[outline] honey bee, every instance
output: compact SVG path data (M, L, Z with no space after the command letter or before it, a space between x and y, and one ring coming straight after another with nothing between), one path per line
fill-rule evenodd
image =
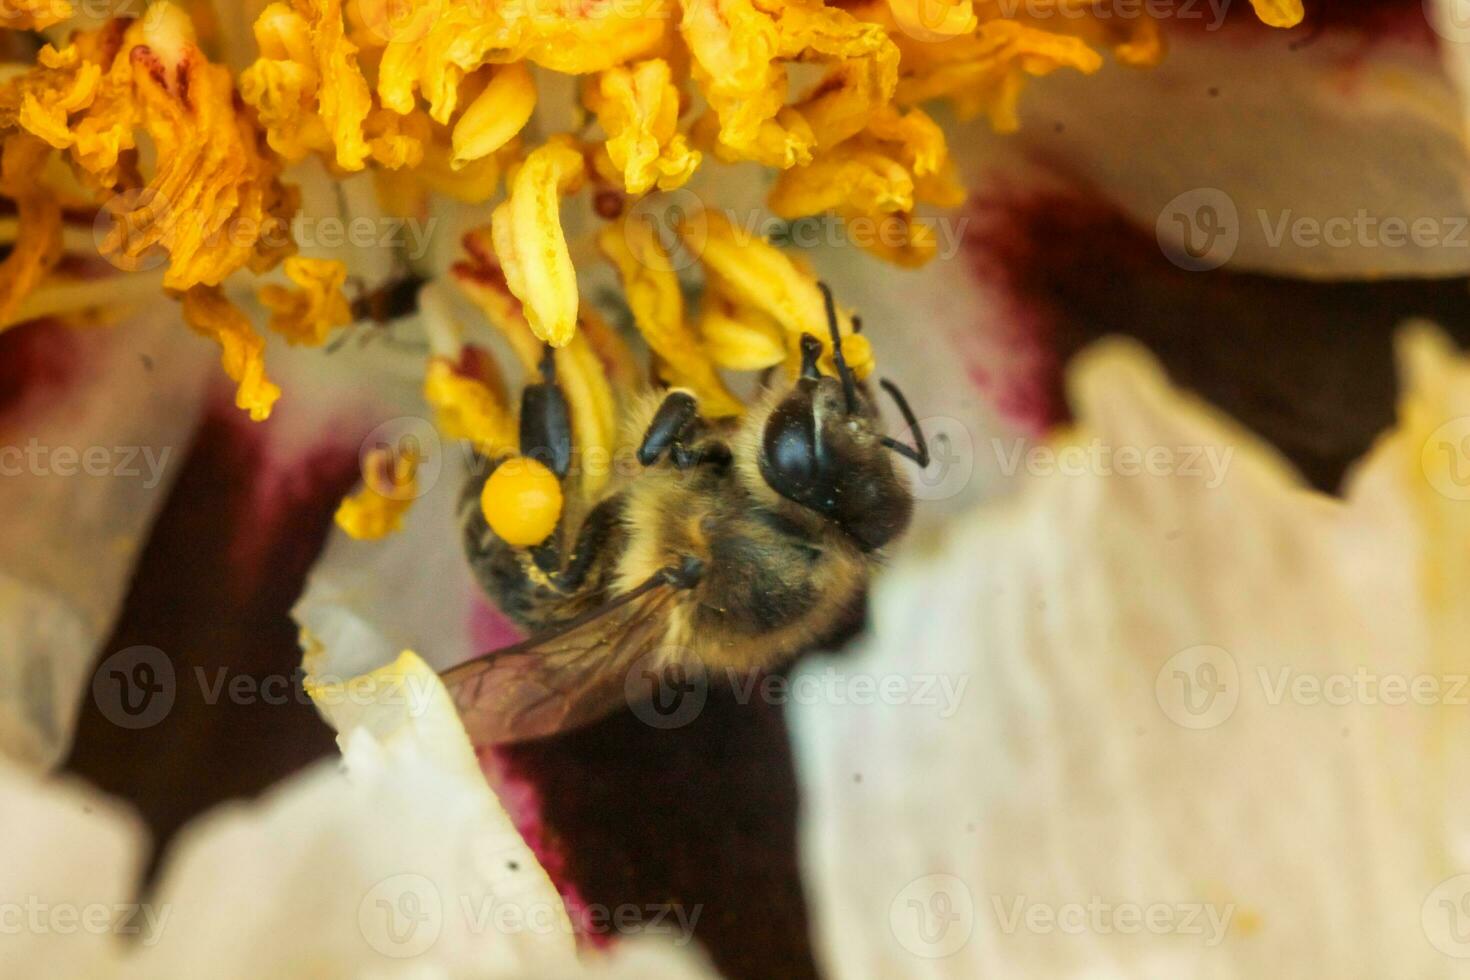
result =
M465 488L459 513L465 551L476 578L495 603L533 638L453 667L443 675L476 745L519 741L585 725L627 702L625 679L639 665L656 669L746 672L777 667L802 651L831 637L859 612L877 556L910 524L914 503L908 484L892 462L895 453L926 467L930 459L923 433L901 391L883 380L913 437L913 447L885 435L873 397L848 367L830 289L822 284L836 376L819 370L824 344L811 333L802 337L800 376L768 388L742 418L703 419L694 396L677 388L630 414L630 432L638 435L637 472L617 480L575 521L564 519L543 545L513 547L492 531L479 504L484 483L503 460L481 459ZM544 459L559 480L566 476L572 451L567 409L547 357L540 383L528 386L521 400L521 453Z

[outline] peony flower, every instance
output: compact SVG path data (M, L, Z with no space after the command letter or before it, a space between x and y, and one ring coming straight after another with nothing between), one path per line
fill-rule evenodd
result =
M49 975L319 975L955 976L1443 972L1463 956L1465 866L1453 843L1456 643L1465 632L1466 292L1462 55L1452 10L1415 6L1309 20L1291 3L1128 18L1109 5L511 4L302 1L226 11L168 6L35 40L33 62L0 75L0 193L15 203L0 293L0 500L11 518L0 555L0 792L13 822L0 917L6 960ZM767 675L716 677L665 719L638 700L587 727L519 745L473 746L435 673L519 638L475 583L461 552L463 507L528 545L602 491L610 468L591 464L538 497L536 460L523 459L517 507L461 498L475 454L517 455L519 390L551 371L563 389L578 458L614 461L628 448L627 415L656 386L691 390L710 416L743 415L760 372L798 370L802 336L826 327L820 280L832 285L846 359L859 377L892 378L911 393L937 461L913 470L917 524L876 578L862 635ZM42 29L51 12L30 4L14 26Z

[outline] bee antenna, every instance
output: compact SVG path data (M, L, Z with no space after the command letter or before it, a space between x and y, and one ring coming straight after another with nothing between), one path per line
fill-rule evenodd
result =
M842 383L847 411L851 415L857 411L856 382L846 361L842 348L842 340L837 318L833 296L830 287L824 282L817 282L823 294L828 325L833 347L833 360Z
M881 437L880 441L886 447L913 461L922 468L926 468L930 462L929 450L922 429L906 399L897 385L887 379L882 379L879 384L894 400L915 441L915 447L911 447L887 436Z

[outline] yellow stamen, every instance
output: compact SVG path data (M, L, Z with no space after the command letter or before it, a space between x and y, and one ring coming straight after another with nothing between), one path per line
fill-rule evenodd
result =
M264 285L259 292L259 301L272 312L269 324L270 329L286 338L292 345L321 346L333 330L352 321L350 306L343 292L347 276L346 268L343 262L294 256L284 262L284 271L296 288L290 288L274 284Z
M249 413L252 420L261 421L269 417L272 407L281 394L280 389L266 378L263 357L264 341L252 328L247 317L228 300L219 286L196 286L184 293L182 311L186 323L197 332L216 341L222 348L222 365L226 374L237 383L236 405Z
M552 141L532 152L512 179L508 199L496 208L492 217L492 241L510 291L523 303L526 319L536 336L558 348L569 343L575 330L578 302L576 278L560 221L559 197L579 187L585 170L582 154L566 138Z
M467 108L453 128L451 168L456 172L462 170L471 162L488 156L508 144L523 128L529 120L536 104L536 90L529 70L522 64L512 64L498 70L480 94Z
M495 372L494 377L479 378L464 372L446 358L436 357L430 360L424 383L424 399L435 409L438 428L448 437L466 439L480 452L492 458L515 452L518 443L515 417L504 396L504 384L492 359L485 355L477 360L486 370Z
M335 524L351 537L360 540L377 540L401 529L403 518L418 495L416 475L420 459L412 452L396 453L391 449L377 448L369 451L363 463L365 479L363 488L341 502L334 516Z
M698 401L701 414L714 419L743 413L744 404L725 387L710 356L701 347L697 337L685 322L682 293L669 259L648 223L634 219L608 225L598 236L599 246L618 271L636 326L660 361L662 380L671 385L690 389Z
M51 149L38 139L22 135L13 135L4 141L0 167L0 192L16 200L19 219L19 232L11 251L0 264L0 330L13 323L23 303L60 259L62 248L62 212L57 199L33 181L34 172L41 167Z
M668 63L661 59L652 59L632 66L609 69L600 75L596 84L588 89L586 100L608 136L606 149L612 163L621 173L625 190L631 194L643 194L656 186L662 190L670 190L686 184L699 164L702 155L689 147L685 137L678 132L680 97Z

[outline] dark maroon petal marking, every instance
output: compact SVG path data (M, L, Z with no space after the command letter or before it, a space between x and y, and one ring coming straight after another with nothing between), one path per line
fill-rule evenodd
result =
M479 750L479 759L487 778L513 822L560 893L574 927L583 941L601 949L611 944L612 936L598 930L590 920L588 904L569 875L559 842L548 839L542 819L541 799L537 786L524 772L510 773L505 770L498 751L491 747ZM491 651L510 646L525 639L525 635L477 589L472 605L469 628L473 647L478 650Z
M102 656L136 645L156 646L169 656L176 676L176 698L169 713L153 727L130 731L110 723L89 696L84 703L69 769L139 808L159 844L164 843L188 820L219 801L252 796L305 765L334 751L332 735L299 689L297 628L288 615L329 530L336 505L359 478L355 442L344 446L339 430L331 443L288 463L284 474L269 464L269 422L257 427L228 403L215 407L204 424L143 553L115 631ZM219 682L246 676L257 682L277 678L265 692L284 695L284 703L240 703L223 687L212 705L208 693ZM261 493L261 481L273 481L270 492Z
M1365 41L1380 42L1392 40L1417 42L1432 48L1438 47L1438 38L1431 27L1425 11L1431 0L1306 0L1304 7L1306 15L1301 25L1294 29L1293 40L1299 44L1312 43L1324 34L1351 32Z
M1348 467L1393 420L1396 387L1391 342L1398 324L1415 315L1435 320L1463 344L1470 342L1470 286L1466 279L1311 282L1222 269L1200 273L1179 269L1164 256L1153 236L1088 194L1004 192L975 205L965 245L977 278L1000 296L1009 321L984 330L1018 334L1017 343L1051 350L1052 356L1033 358L1034 375L993 380L992 386L1035 393L1039 399L1019 419L1062 418L1061 365L1088 344L1111 333L1140 339L1163 363L1174 381L1192 389L1277 446L1321 489L1334 490Z
M730 691L712 687L702 712L684 728L655 730L626 709L588 728L549 739L496 750L497 768L515 785L532 786L540 818L527 836L560 889L574 894L574 917L598 946L612 934L607 914L621 905L700 910L693 933L724 977L813 979L816 974L796 857L797 789L782 709L755 698L742 706Z
M1172 34L1203 34L1225 43L1247 42L1255 43L1277 37L1297 50L1319 43L1329 36L1338 39L1349 36L1363 45L1365 54L1369 47L1383 43L1412 43L1430 53L1439 46L1440 40L1430 25L1425 9L1429 0L1305 0L1303 21L1293 28L1275 28L1262 23L1249 2L1231 3L1224 10L1223 24L1217 23L1214 8L1219 6L1219 0L1212 6L1203 0L1164 0L1155 6L1163 15L1157 19L1167 35ZM1114 1L1108 8L1121 11L1127 6Z
M84 335L55 320L41 320L20 324L0 332L0 422L9 427L22 422L26 407L53 403L61 398L67 385L79 382L85 364Z

